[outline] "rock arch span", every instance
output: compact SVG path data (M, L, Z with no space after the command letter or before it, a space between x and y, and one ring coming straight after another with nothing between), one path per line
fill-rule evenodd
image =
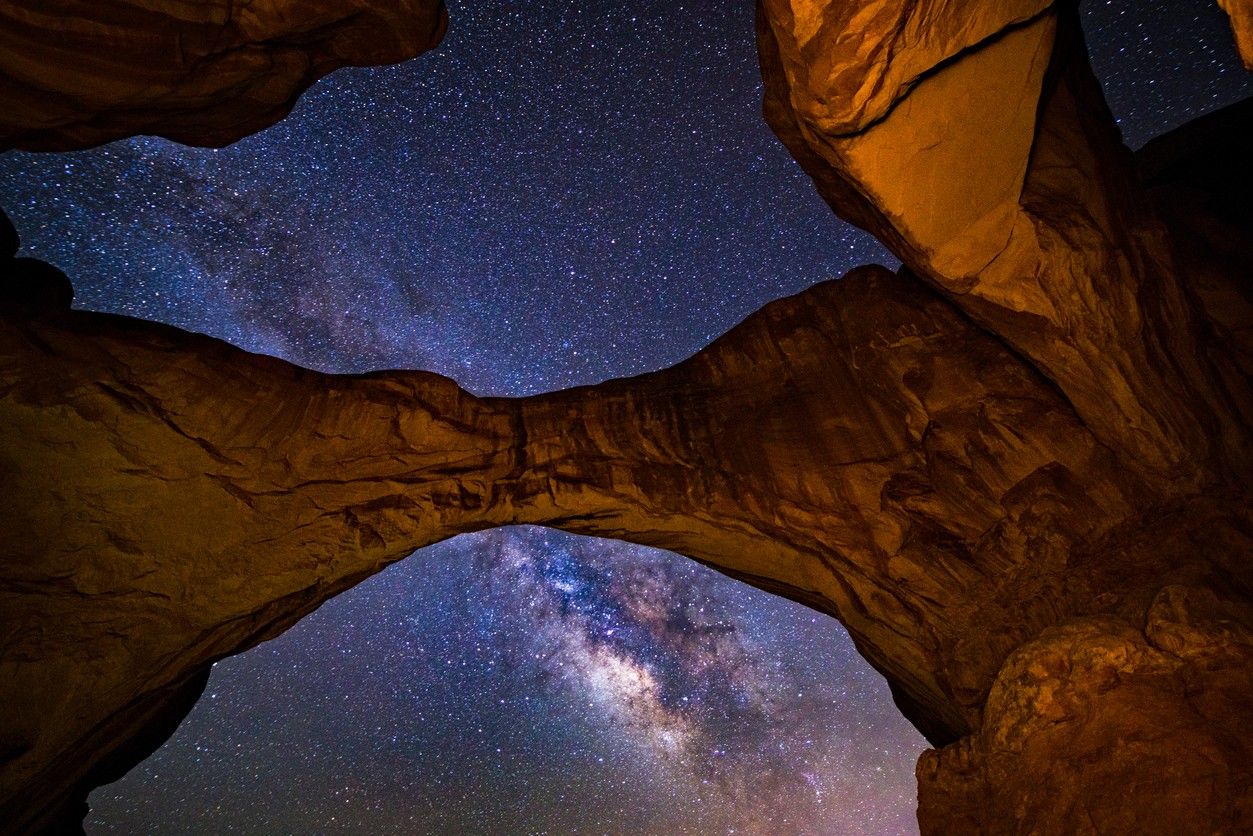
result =
M415 371L328 377L164 326L10 298L0 334L0 464L6 556L1 569L4 704L0 812L14 830L64 823L85 787L132 757L137 740L175 718L210 662L277 634L324 600L420 546L461 532L522 521L664 547L839 617L869 661L887 676L902 711L939 747L919 761L920 819L924 832L1230 830L1249 825L1250 536L1249 264L1249 216L1229 173L1250 120L1248 103L1179 131L1134 158L1122 148L1089 68L1071 3L977 3L959 13L940 3L815 4L762 0L758 24L768 119L838 212L880 236L907 265L897 275L873 266L770 305L684 364L637 378L517 400L473 398L449 380ZM38 25L23 55L39 61Z

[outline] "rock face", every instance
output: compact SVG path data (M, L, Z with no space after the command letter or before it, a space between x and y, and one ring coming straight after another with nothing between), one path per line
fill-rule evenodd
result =
M1244 64L1247 69L1253 70L1253 5L1247 0L1217 0L1219 6L1228 14L1236 43L1237 48Z
M1246 494L1250 473L1249 306L1250 229L1244 181L1212 159L1238 160L1229 149L1249 121L1247 104L1148 148L1141 173L1123 146L1089 68L1073 4L1040 2L962 4L885 2L836 3L762 0L757 17L767 119L837 212L877 235L942 296L1049 381L1097 443L1141 481L1153 514L1054 549L1048 536L1023 544L1031 560L1056 556L1069 585L1093 562L1112 574L1089 587L1090 603L1043 617L1054 622L1008 656L987 652L1003 666L982 696L977 732L920 762L920 819L924 832L1225 832L1250 827L1250 780L1238 729L1251 716L1249 698L1229 685L1253 680L1247 641L1249 544L1227 512L1216 512L1235 537L1209 555L1210 567L1176 587L1170 560L1141 573L1166 552L1185 552L1196 525L1172 514L1205 498ZM1152 575L1143 591L1110 611L1097 603ZM993 619L983 627L999 636L1006 628ZM1058 484L1057 499L1083 493ZM1188 648L1170 644L1186 633Z
M88 147L137 134L154 134L192 145L223 146L282 119L309 85L338 67L386 64L411 58L437 45L447 25L443 0L270 0L261 3L224 0L6 0L0 4L0 141L0 149L69 150Z
M1039 2L952 4L933 2L818 3L762 0L759 33L768 120L837 212L874 233L916 272L1055 383L1101 440L1150 478L1200 487L1225 460L1248 461L1247 415L1233 414L1223 394L1224 359L1207 356L1167 235L1137 195L1134 169L1088 65L1075 10L1071 4Z
M278 634L320 603L418 547L461 532L510 523L543 524L670 549L839 617L867 659L887 677L899 707L938 747L919 761L920 821L924 833L1231 832L1252 829L1253 534L1250 345L1248 184L1236 178L1248 105L1206 119L1148 146L1138 161L1123 149L1088 68L1072 7L1045 3L829 2L762 0L758 20L768 119L836 210L880 236L907 265L898 275L873 266L768 306L688 361L658 373L520 400L474 398L446 379L416 371L328 377L165 326L50 306L5 305L0 333L0 516L8 556L0 564L0 702L13 707L0 722L0 821L17 832L74 820L86 791L141 757L194 700L210 662Z
M413 372L334 378L163 326L80 311L10 316L2 333L0 471L12 489L0 501L9 552L2 575L4 647L0 686L14 711L5 721L4 819L21 828L42 824L100 779L91 765L163 716L213 660L277 634L318 604L419 546L468 530L519 521L666 547L842 618L864 654L887 676L904 711L944 749L924 788L924 812L939 810L947 821L984 812L982 791L990 782L1006 792L1018 763L995 770L981 761L991 711L999 726L1030 723L1040 701L1013 696L1015 664L1058 625L1085 617L1119 636L1201 659L1166 682L1203 688L1247 674L1251 648L1221 640L1251 624L1242 610L1224 622L1215 613L1247 596L1250 515L1242 496L1181 498L1164 512L1148 482L1129 472L1042 377L910 275L866 268L769 306L688 362L656 374L522 400L475 399L438 376ZM1203 618L1169 612L1144 636L1133 626L1170 587L1182 601L1204 600ZM1235 734L1214 770L1233 776L1252 754ZM1048 671L1083 696L1093 687L1058 663ZM1223 702L1216 684L1217 710L1228 726L1248 719ZM1159 714L1190 707L1181 691ZM1232 818L1230 797L1208 810Z
M980 731L952 746L923 754L917 769L923 829L937 833L1242 833L1253 819L1247 720L1253 713L1253 697L1248 686L1253 649L1253 614L1247 604L1217 597L1209 588L1169 585L1162 588L1149 607L1143 630L1119 617L1095 616L1068 619L1016 650L1005 663L988 696Z
M1202 306L1208 326L1217 332L1217 342L1230 353L1245 377L1253 377L1253 284L1246 279L1253 273L1253 204L1247 199L1253 180L1244 161L1247 154L1247 138L1253 135L1253 98L1207 115L1147 144L1137 155L1138 168L1155 211L1168 224L1175 248L1188 268L1190 289Z

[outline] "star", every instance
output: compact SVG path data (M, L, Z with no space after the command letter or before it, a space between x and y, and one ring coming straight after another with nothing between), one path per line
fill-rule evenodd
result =
M761 119L752 3L481 2L450 2L451 30L438 50L400 66L337 71L305 94L288 120L222 150L196 149L142 137L79 153L0 156L0 200L21 229L27 252L56 264L75 280L77 306L170 322L320 370L354 372L383 367L428 369L450 376L478 395L522 395L652 371L689 356L765 303L869 262L897 264L878 242L836 218ZM207 694L167 744L123 779L92 794L91 832L426 832L903 833L916 831L913 765L926 742L896 711L883 678L866 665L835 621L664 552L530 527L466 535L421 551L327 604L278 639L215 665ZM1129 146L1253 92L1253 76L1238 68L1225 20L1210 0L1088 1L1081 8L1094 66Z

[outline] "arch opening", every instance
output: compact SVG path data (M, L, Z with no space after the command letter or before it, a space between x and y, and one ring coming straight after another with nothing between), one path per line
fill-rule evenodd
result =
M311 832L542 832L546 830L613 832L903 832L915 827L914 761L926 742L893 708L884 679L860 659L838 623L803 606L749 587L672 553L535 527L514 527L458 537L426 548L333 599L277 639L216 665L203 697L172 738L127 777L92 793L88 831L161 830L163 823L178 822L190 832L256 831L276 826Z
M317 300L317 298L308 298L308 300L302 300L302 304L311 310L319 311L325 313L338 310L340 300ZM609 663L610 670L616 669L623 677L630 678L630 668L619 667L614 668L614 663ZM333 342L335 331L331 330L331 336L322 335L320 338ZM569 346L558 344L562 348L570 348L571 352L577 351L572 342ZM339 323L351 321L351 317L346 311L343 315L343 321ZM575 278L578 278L578 271L575 271ZM356 333L350 329L349 333ZM464 379L465 375L459 375ZM609 677L609 674L604 675Z

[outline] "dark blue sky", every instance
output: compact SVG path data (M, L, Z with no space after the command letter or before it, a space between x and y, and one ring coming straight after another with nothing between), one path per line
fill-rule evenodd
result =
M871 261L893 263L876 242L836 220L761 121L750 2L450 3L450 35L436 52L398 67L342 71L316 85L286 122L224 150L191 149L144 137L77 154L0 156L0 199L21 230L27 252L58 264L75 280L78 306L163 320L322 370L417 367L445 373L479 394L525 394L661 368L687 356L764 303ZM123 780L92 795L91 832L896 833L913 831L913 762L925 743L894 711L882 679L864 665L834 621L662 552L533 529L502 529L430 547L331 602L278 640L217 665L205 697L167 745ZM1209 0L1085 3L1093 59L1130 145L1253 91L1252 77L1238 68L1222 16Z
M522 394L651 370L682 360L761 305L867 261L888 259L874 239L852 232L829 212L761 121L751 3L728 15L725 4L565 2L453 4L451 32L436 51L404 66L339 72L309 91L289 120L223 150L187 149L162 140L135 140L84 153L43 157L13 155L23 171L3 197L31 248L75 277L80 306L161 319L321 369L354 370L393 366L440 370L477 393Z

